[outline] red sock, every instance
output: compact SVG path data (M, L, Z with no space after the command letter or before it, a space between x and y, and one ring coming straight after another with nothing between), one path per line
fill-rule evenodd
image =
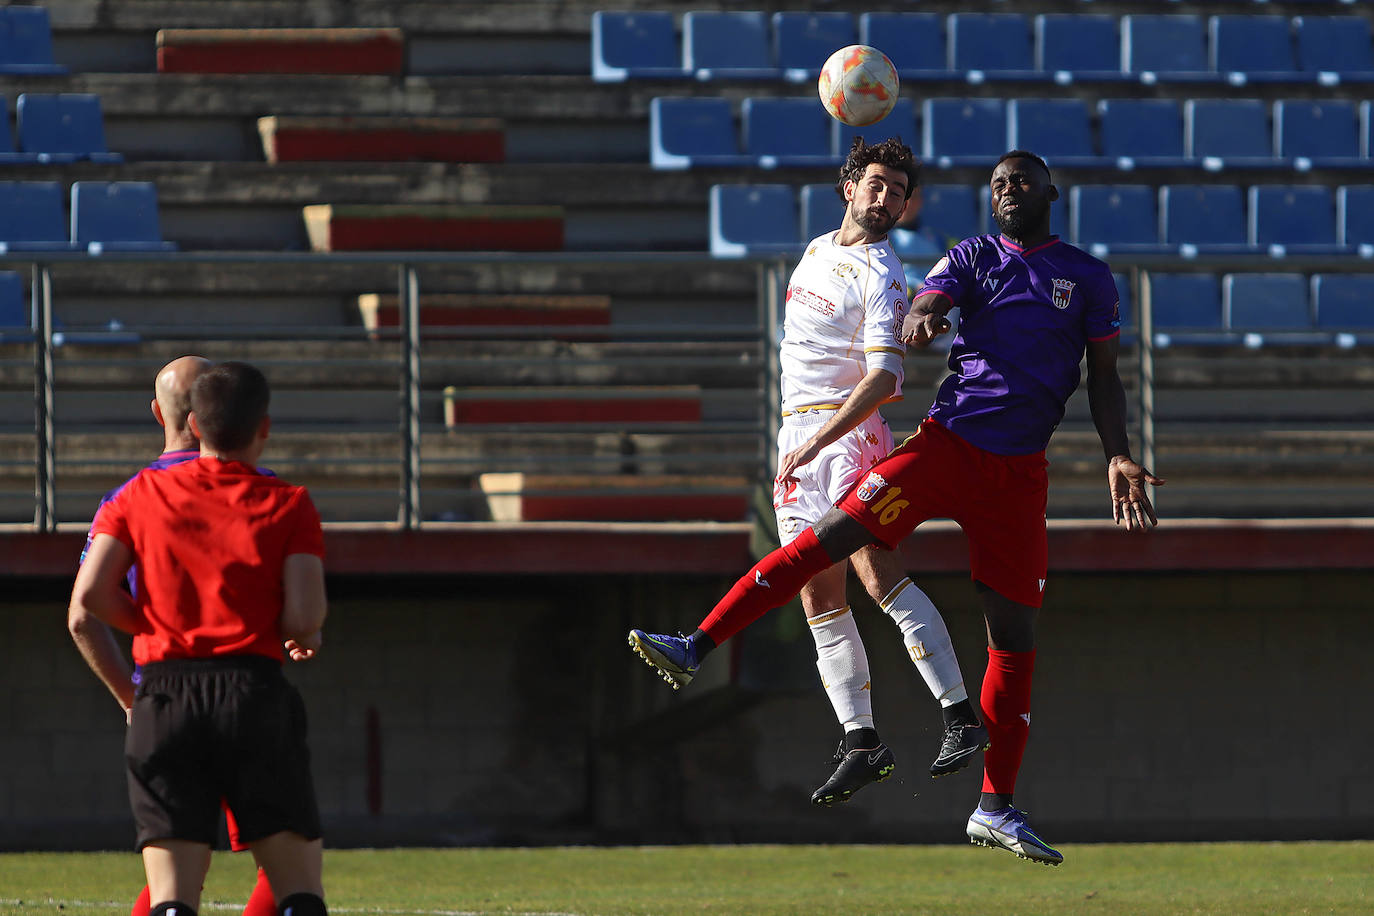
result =
M257 882L241 916L277 916L278 910L276 902L265 872L260 867L257 871Z
M981 703L991 745L984 755L985 772L982 792L1009 795L1013 793L1029 732L1031 684L1036 652L1011 652L988 648L988 667L982 683Z
M767 612L782 605L798 594L803 586L815 575L833 564L820 545L812 530L808 528L789 544L768 554L737 582L699 626L719 646Z
M136 900L131 910L130 916L149 916L151 907L149 887L145 884L144 888Z

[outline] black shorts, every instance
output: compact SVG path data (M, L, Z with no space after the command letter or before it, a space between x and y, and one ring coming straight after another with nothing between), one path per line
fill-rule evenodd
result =
M279 662L256 655L169 661L143 665L125 745L128 788L137 830L137 850L158 839L177 839L214 844L217 837L221 798L233 812L241 838L246 844L288 829L311 840L321 836L319 813L311 776L304 705L297 690L285 679Z

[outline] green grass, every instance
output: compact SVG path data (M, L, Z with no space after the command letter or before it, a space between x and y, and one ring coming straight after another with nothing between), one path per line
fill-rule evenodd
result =
M1035 865L998 851L966 846L721 846L601 848L332 850L326 853L326 889L331 912L423 916L471 914L782 914L994 914L1000 916L1043 914L1224 914L1230 916L1374 913L1374 842L1335 843L1066 845L1066 863L1057 870ZM0 914L62 913L77 916L124 916L143 882L138 859L131 853L0 854ZM201 913L237 913L253 884L253 867L247 855L215 854Z

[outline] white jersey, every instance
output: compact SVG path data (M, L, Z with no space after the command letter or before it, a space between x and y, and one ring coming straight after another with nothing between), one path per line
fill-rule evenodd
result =
M897 377L893 400L900 399L905 347L898 338L908 306L903 267L888 241L842 247L834 242L836 231L814 238L792 274L787 292L783 339L780 346L782 405L784 415L804 408L839 407L871 369L882 368Z

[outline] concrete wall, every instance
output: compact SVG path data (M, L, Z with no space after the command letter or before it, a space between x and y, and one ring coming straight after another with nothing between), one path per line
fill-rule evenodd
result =
M778 611L710 660L698 682L674 695L624 645L630 626L689 629L728 584L721 577L588 577L331 579L332 609L322 657L289 670L307 697L317 784L333 845L737 841L869 841L962 842L962 823L978 798L979 774L971 770L935 783L925 773L939 736L939 715L903 652L894 627L866 603L857 608L871 657L878 724L900 761L896 776L836 810L811 810L808 795L827 774L837 730L811 664L813 652L796 608ZM1374 692L1368 607L1374 572L1186 575L1063 575L1051 580L1041 624L1032 734L1017 797L1052 841L1369 837L1374 819L1374 730L1366 706ZM132 840L121 767L122 717L70 645L63 622L67 582L10 579L0 616L0 848L120 848ZM943 574L922 583L945 612L973 693L983 671L980 623L967 579Z

